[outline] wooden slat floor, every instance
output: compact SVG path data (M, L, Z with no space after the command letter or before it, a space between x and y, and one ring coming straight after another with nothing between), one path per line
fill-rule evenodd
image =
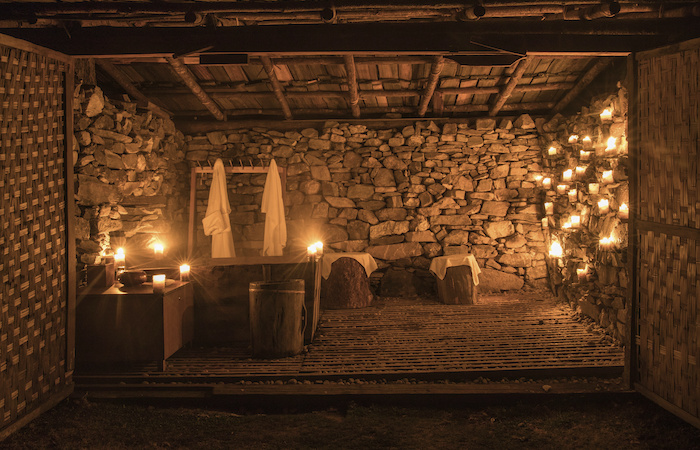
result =
M301 355L273 360L251 359L249 349L223 348L185 348L171 357L164 372L157 371L154 364L105 373L76 373L76 382L99 382L109 378L169 382L188 380L192 382L211 382L265 379L325 379L352 378L395 379L403 377L421 379L448 376L464 377L485 376L523 376L537 372L550 376L562 373L581 374L594 369L612 376L620 376L623 366L623 349L608 343L602 334L597 334L573 319L571 310L547 296L527 295L492 296L482 295L476 305L443 305L427 299L380 299L372 307L350 310L328 310L323 312L315 341Z

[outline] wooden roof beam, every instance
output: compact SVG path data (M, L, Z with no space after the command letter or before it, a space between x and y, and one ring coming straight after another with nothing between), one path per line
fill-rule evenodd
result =
M285 119L290 120L293 118L292 113L288 103L284 95L282 87L274 71L273 65L269 57L265 56L261 56L260 59L269 79L273 91L283 110Z
M185 84L214 117L221 121L226 121L226 116L208 94L204 91L188 68L178 59L170 57L165 57L175 73Z
M356 69L353 55L344 55L344 62L347 74L347 82L349 89L349 103L351 108L352 114L355 119L360 117L359 99L357 79Z
M610 58L601 58L577 81L575 86L554 106L553 111L555 114L562 111L585 87L592 82L595 77L599 74L610 64Z
M512 93L520 79L521 79L526 69L534 58L528 56L521 60L511 75L508 82L500 91L489 110L489 116L496 116Z
M430 76L418 109L417 113L419 117L423 117L426 112L439 80L439 76L444 67L444 58L441 56L435 56L432 63Z
M152 102L130 82L123 72L108 60L97 60L96 63L98 65L122 87L129 96L138 101L145 103L147 108L149 109L159 116L170 119L172 115L172 113L160 107Z

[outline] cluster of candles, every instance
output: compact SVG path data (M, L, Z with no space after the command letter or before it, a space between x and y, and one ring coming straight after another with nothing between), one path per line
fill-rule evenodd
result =
M124 248L118 248L113 255L115 265L118 273L126 269L126 257ZM157 274L152 276L153 282L153 293L163 293L166 285L166 274ZM182 264L179 268L180 281L190 281L190 265L186 264ZM158 242L153 245L155 259L161 259L164 254L164 245Z
M313 258L322 256L323 252L323 243L320 241L318 241L313 244L307 247L307 255L309 258Z

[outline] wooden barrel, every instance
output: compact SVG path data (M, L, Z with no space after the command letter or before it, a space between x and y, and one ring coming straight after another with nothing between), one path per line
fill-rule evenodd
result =
M275 358L295 355L300 353L303 349L304 330L306 319L304 280L299 279L294 280L266 282L252 282L249 286L249 303L251 336L253 356L263 358Z

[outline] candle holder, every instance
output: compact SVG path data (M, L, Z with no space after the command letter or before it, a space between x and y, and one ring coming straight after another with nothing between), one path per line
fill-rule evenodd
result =
M599 184L597 183L589 183L588 186L588 190L589 194L594 195L600 194L599 193Z
M179 267L180 272L180 281L182 282L186 282L190 280L190 266L186 264L184 264Z
M153 292L159 294L163 294L165 290L166 279L166 275L164 274L156 274L158 275L153 275L153 280L152 278L153 286Z
M623 220L625 220L629 219L629 209L626 203L621 203L618 209L618 217Z

